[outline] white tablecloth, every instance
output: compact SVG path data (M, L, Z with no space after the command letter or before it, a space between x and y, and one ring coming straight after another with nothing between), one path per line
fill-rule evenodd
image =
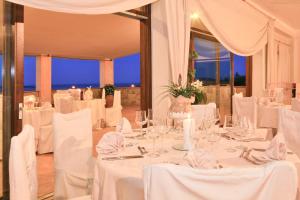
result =
M41 114L40 109L42 108L38 107L40 108L28 109L24 108L23 111L23 117L22 121L23 127L26 123L27 124L31 125L34 129L35 133L35 137L36 149L37 147L37 146L40 134L41 120ZM49 108L52 109L54 110L54 108Z
M93 189L93 200L144 200L143 175L143 167L150 164L172 162L182 160L186 152L176 150L172 149L172 146L180 141L169 137L165 143L169 152L167 154L163 154L157 158L153 158L145 156L144 158L122 160L110 161L106 161L98 157L95 167L95 173ZM241 158L239 158L242 150L238 150L232 153L226 151L225 149L229 147L229 143L227 139L222 138L214 148L214 153L222 166L225 167L231 167L256 166ZM249 147L264 148L269 145L269 141L264 142L242 142L244 143L233 142L233 146L239 145L241 144ZM126 143L130 142L133 143L139 143L140 146L144 146L147 150L151 150L151 145L145 140L139 140L127 139ZM127 148L123 154L128 155L139 154L136 144L134 147ZM300 161L295 154L288 154L288 160L294 162L298 167L299 172ZM265 130L258 130L258 134L266 134Z
M105 100L101 99L94 99L90 100L78 100L73 102L73 111L78 111L86 108L90 108L92 112L92 121L93 125L96 125L98 120L104 119L105 121Z
M258 127L271 128L277 128L278 126L278 120L279 110L280 108L284 108L291 109L291 106L289 105L259 105L258 108Z

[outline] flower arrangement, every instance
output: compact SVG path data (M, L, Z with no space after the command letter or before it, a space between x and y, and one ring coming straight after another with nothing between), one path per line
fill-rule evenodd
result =
M105 96L112 95L114 95L115 88L114 85L110 84L108 84L104 86L105 94Z

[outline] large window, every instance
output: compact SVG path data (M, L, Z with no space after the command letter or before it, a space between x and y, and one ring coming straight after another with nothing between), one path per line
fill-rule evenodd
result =
M242 56L234 55L234 86L246 86L246 57Z
M76 59L62 58L52 57L52 89L66 89L75 86L81 88L89 87L90 86L95 87L99 87L100 78L99 65L99 60L88 60Z
M140 86L140 55L138 52L137 54L133 54L125 57L117 58L114 61L114 77L115 85L118 87L127 87L132 85L132 84L136 86Z
M36 57L34 56L25 56L24 59L24 90L27 91L34 91L36 88Z

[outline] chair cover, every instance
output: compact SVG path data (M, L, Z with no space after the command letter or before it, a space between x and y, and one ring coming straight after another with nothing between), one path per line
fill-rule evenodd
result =
M84 100L92 100L93 98L93 92L91 88L88 88L84 93Z
M65 114L67 113L71 113L73 110L73 97L69 94L54 94L54 101L55 111L61 113Z
M52 122L54 109L52 108L43 108L43 106L40 110L40 122L39 133L37 149L38 154L53 152L53 131Z
M256 128L257 126L257 99L254 97L239 97L233 96L232 99L232 103L233 115L234 119L240 118L241 117L245 117L251 122L252 128Z
M36 103L36 99L35 95L26 95L28 96L24 96L24 108L33 108L34 106L35 101Z
M295 98L293 98L292 101L292 110L295 111L300 112L300 100Z
M82 196L90 194L89 190L92 174L93 165L92 150L92 132L91 111L88 109L68 114L55 113L53 118L54 140L54 154L55 176L55 184L54 195L55 199L65 199Z
M284 99L284 88L276 88L274 89L275 101L278 103L283 103Z
M15 136L11 139L11 143L9 161L9 170L10 192L10 200L37 200L37 176L35 148L34 131L33 127L29 126L30 125L25 125L22 131L19 135Z
M106 118L105 116L107 126L116 126L122 117L122 113L121 98L121 91L115 91L114 94L113 107L109 108L106 108Z
M196 169L188 167L168 164L162 164L149 166L144 169L144 190L145 200L181 200L185 199L192 200L261 200L295 200L297 191L297 173L294 165L285 161L276 161L259 167L245 168L204 169Z
M103 87L102 92L102 99L105 99L105 95L106 97L105 93L105 89Z
M195 120L201 120L207 117L213 117L216 110L216 104L214 103L208 103L210 104L202 105L192 105L192 115Z
M300 127L300 113L286 109L280 109L279 111L278 134L283 134L288 147L289 148L300 157L300 131L299 133Z
M69 89L68 91L75 101L76 100L80 100L81 94L81 89Z

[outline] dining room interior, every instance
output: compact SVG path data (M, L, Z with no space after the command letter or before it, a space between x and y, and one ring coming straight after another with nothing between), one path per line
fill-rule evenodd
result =
M297 19L300 15L300 3L296 0L233 0L229 3L225 0L130 0L78 1L0 0L0 66L2 73L0 103L0 199L33 199L46 200L50 199L105 200L243 199L247 200L300 199L300 113L300 23Z

